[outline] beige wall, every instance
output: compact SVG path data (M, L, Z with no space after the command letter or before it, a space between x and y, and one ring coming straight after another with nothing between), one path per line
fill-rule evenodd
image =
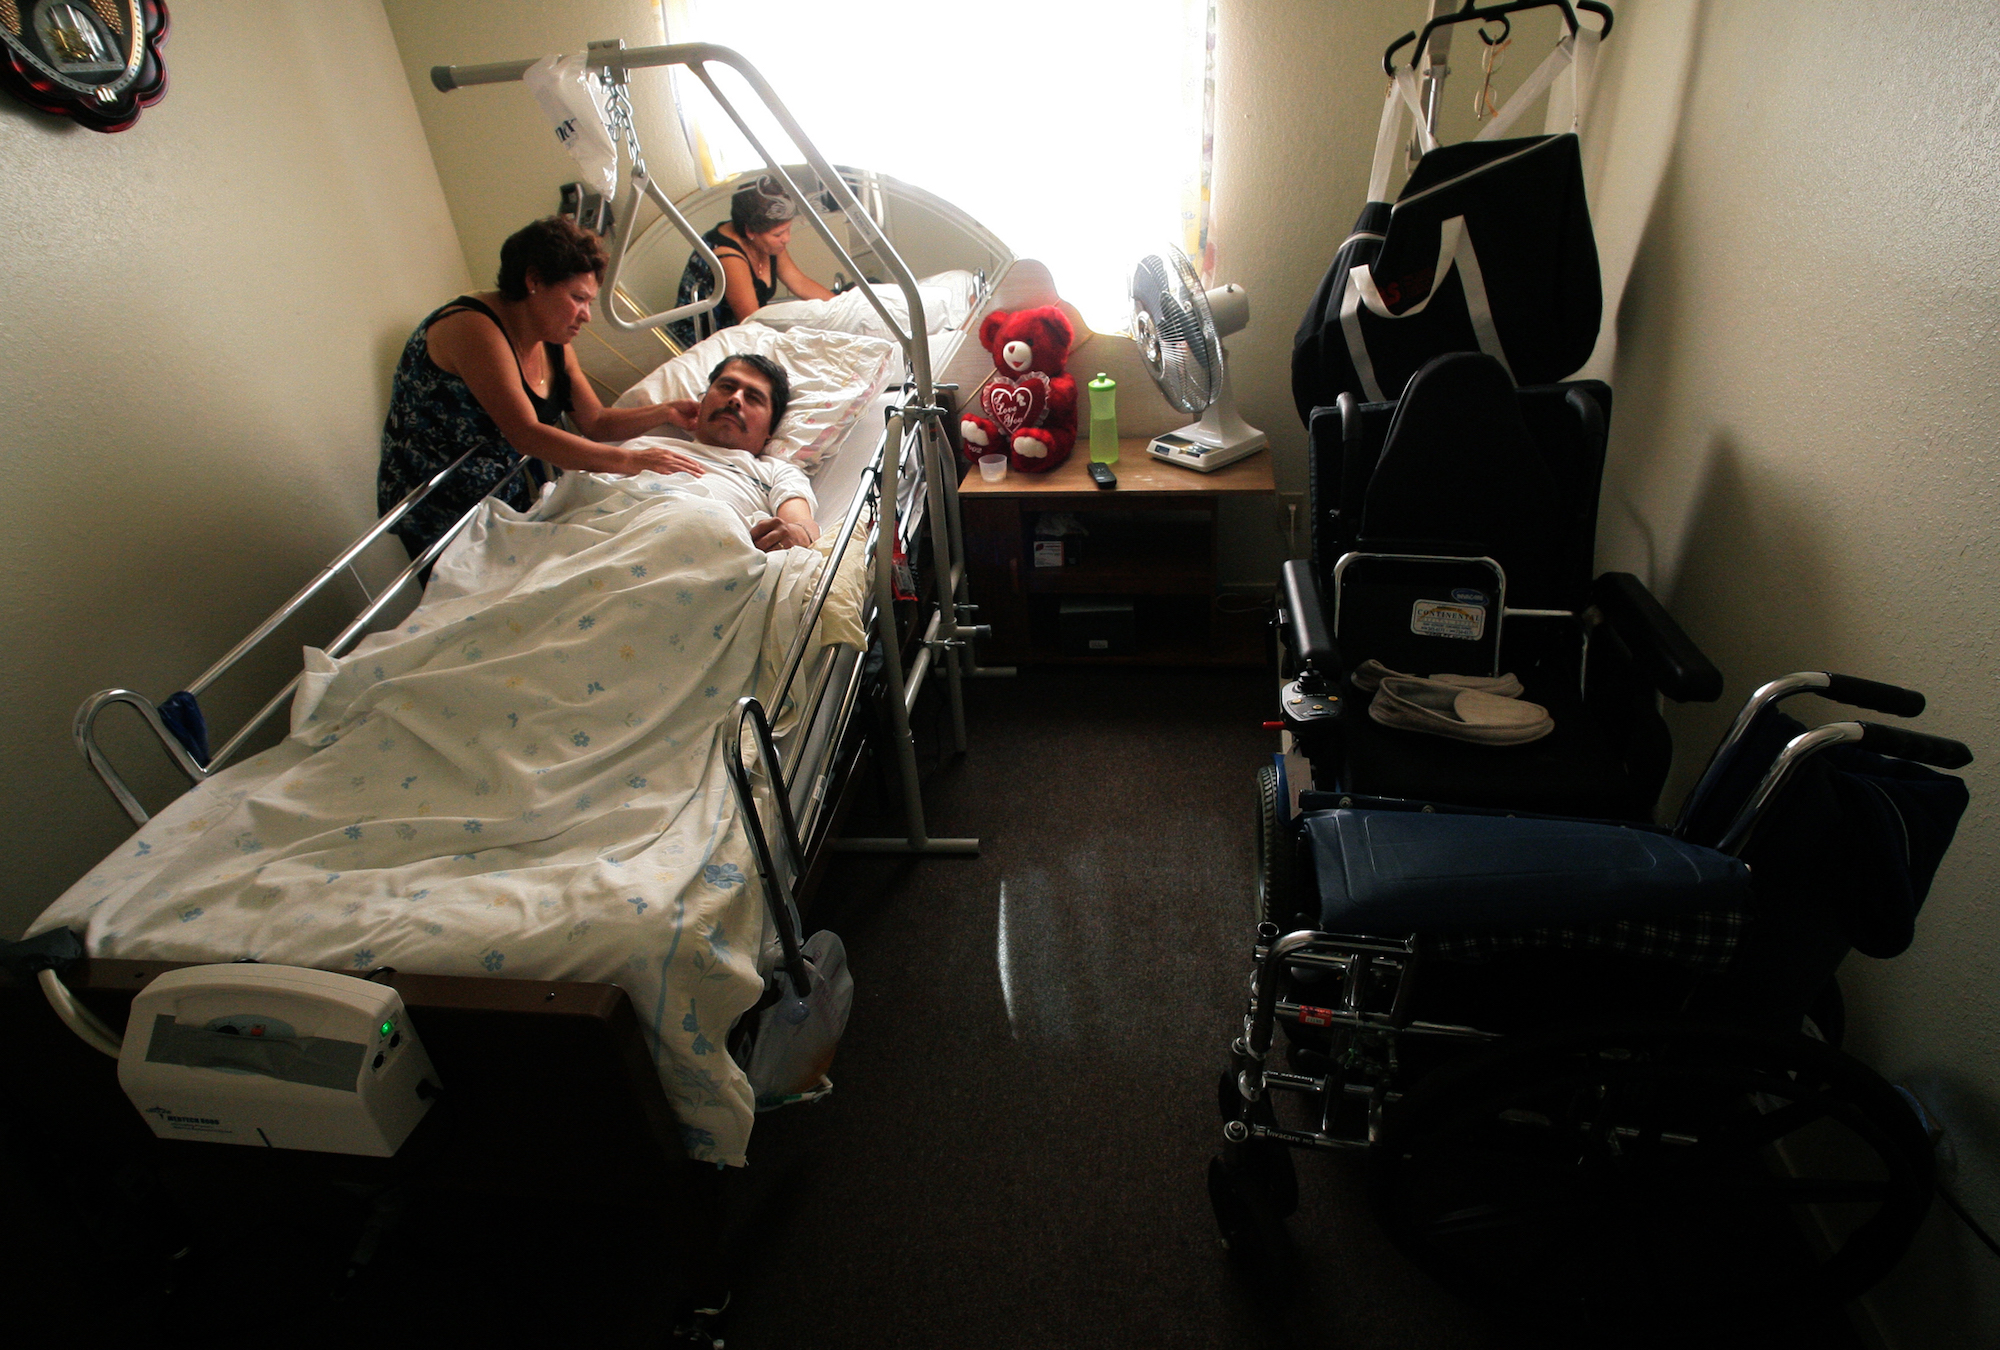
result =
M557 210L559 186L579 177L574 161L563 151L539 106L520 85L474 87L440 95L428 75L433 65L468 65L580 52L592 41L622 38L630 48L660 45L665 39L657 0L382 0L469 269L478 286L491 287L501 241L524 224ZM673 113L664 70L633 71L631 98L650 173L673 200L697 186L684 139Z
M0 852L9 862L0 933L13 935L131 829L69 744L69 715L91 690L124 684L158 699L193 677L373 518L373 471L392 363L416 318L465 284L461 260L383 12L373 0L193 0L174 6L167 96L130 130L106 137L0 99L0 316L13 366L0 433L12 509L0 542L4 691L0 706ZM217 691L224 713L250 695L246 688ZM294 670L303 634L273 655ZM156 790L173 786L169 774L141 774Z
M1930 1098L1951 1130L1958 1170L1948 1182L1993 1230L2000 1226L2000 919L1989 900L2000 844L1995 616L2000 614L2000 455L1995 446L2000 410L2000 106L1993 94L2000 35L1978 8L1927 5L1917 26L1908 13L1849 1L1815 6L1807 22L1791 4L1732 0L1701 7L1678 143L1638 245L1617 326L1616 411L1604 508L1603 561L1646 574L1729 677L1728 701L1787 669L1832 669L1913 685L1931 696L1921 727L1966 740L1982 758L1967 774L1974 802L1925 908L1914 948L1893 963L1853 956L1841 972L1852 1010L1851 1051ZM1941 1210L1921 1251L1875 1302L1895 1345L2000 1344L2000 1268ZM1709 742L1727 710L1689 709L1675 719L1683 745Z
M1242 284L1251 298L1251 323L1228 342L1231 377L1244 419L1268 434L1280 492L1304 493L1306 437L1292 403L1290 376L1292 338L1300 316L1364 199L1383 89L1379 63L1387 38L1410 25L1410 0L1330 4L1322 0L1225 0L1218 14L1215 129L1212 206L1217 281ZM1286 538L1273 527L1276 514L1260 507L1239 507L1231 515L1223 559L1225 579L1269 585L1286 550ZM1307 537L1302 519L1295 538L1302 551Z

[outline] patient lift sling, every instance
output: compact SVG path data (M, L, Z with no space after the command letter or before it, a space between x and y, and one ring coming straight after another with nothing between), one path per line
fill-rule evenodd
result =
M1366 203L1305 311L1293 343L1293 392L1302 422L1345 391L1370 402L1392 401L1423 363L1446 352L1478 350L1499 360L1517 385L1548 384L1568 377L1588 360L1599 333L1602 301L1598 262L1584 188L1578 133L1602 32L1581 26L1565 2L1569 33L1472 141L1440 147L1433 130L1443 42L1432 50L1427 109L1414 64L1398 68L1390 60L1409 36L1392 45L1383 59L1388 78ZM1553 108L1551 135L1499 139L1542 93L1569 95L1568 109ZM1422 154L1393 205L1388 196L1404 108L1409 108ZM1435 19L1423 31L1426 40L1437 25L1504 15L1531 4L1463 10ZM1571 76L1568 90L1556 83L1564 72Z

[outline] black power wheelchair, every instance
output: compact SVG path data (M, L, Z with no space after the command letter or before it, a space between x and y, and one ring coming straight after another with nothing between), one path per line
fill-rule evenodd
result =
M1448 357L1414 376L1400 406L1343 404L1314 421L1315 561L1288 564L1280 632L1296 675L1281 691L1286 746L1259 774L1258 929L1250 1003L1219 1088L1224 1145L1209 1167L1209 1197L1238 1270L1266 1290L1283 1291L1295 1274L1284 1220L1298 1204L1293 1151L1367 1151L1376 1212L1396 1242L1450 1288L1478 1300L1581 1314L1701 1316L1701 1310L1845 1299L1881 1278L1906 1250L1933 1194L1930 1140L1898 1091L1837 1048L1840 1014L1833 970L1851 946L1880 957L1900 952L1967 799L1962 781L1920 766L1962 767L1972 756L1962 744L1900 728L1846 721L1807 730L1777 706L1799 692L1904 717L1922 712L1921 694L1865 680L1808 672L1765 684L1738 716L1671 830L1649 823L1669 756L1654 694L1714 699L1721 677L1633 578L1588 580L1589 551L1608 391L1585 383L1518 391L1473 360ZM1504 662L1555 715L1557 731L1530 746L1468 745L1368 721L1350 675L1362 657L1404 670L1494 676ZM1741 1257L1744 1233L1790 1232L1803 1222L1814 1254L1782 1288ZM1503 516L1435 504L1454 475ZM1418 623L1450 604L1486 622Z

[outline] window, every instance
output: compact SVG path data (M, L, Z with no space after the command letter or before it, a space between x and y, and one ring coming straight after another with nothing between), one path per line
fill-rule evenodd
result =
M1213 0L1018 0L1003 11L971 1L942 5L933 0L667 0L669 41L711 41L737 50L756 66L829 161L877 170L928 190L970 213L1020 255L1047 263L1062 294L1100 331L1121 331L1128 318L1127 280L1133 263L1165 242L1176 243L1200 264L1207 246L1207 179ZM696 78L677 70L675 90L702 171L717 182L763 163ZM790 143L772 124L752 119L750 125L780 159L792 159ZM740 112L754 103L731 71L716 78Z

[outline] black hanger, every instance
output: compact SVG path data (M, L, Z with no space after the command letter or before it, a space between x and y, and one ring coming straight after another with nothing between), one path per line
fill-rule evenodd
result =
M1419 33L1408 32L1390 44L1383 55L1384 73L1394 78L1394 57L1398 50L1414 40L1416 44L1410 60L1412 69L1421 60L1431 35L1437 28L1463 22L1502 19L1508 14L1549 6L1558 7L1572 36L1578 28L1575 10L1582 10L1599 15L1603 21L1599 36L1609 36L1613 22L1613 14L1609 7L1598 0L1578 0L1574 7L1566 0L1526 0L1476 7L1476 0L1465 0L1463 7L1457 12L1432 18Z

